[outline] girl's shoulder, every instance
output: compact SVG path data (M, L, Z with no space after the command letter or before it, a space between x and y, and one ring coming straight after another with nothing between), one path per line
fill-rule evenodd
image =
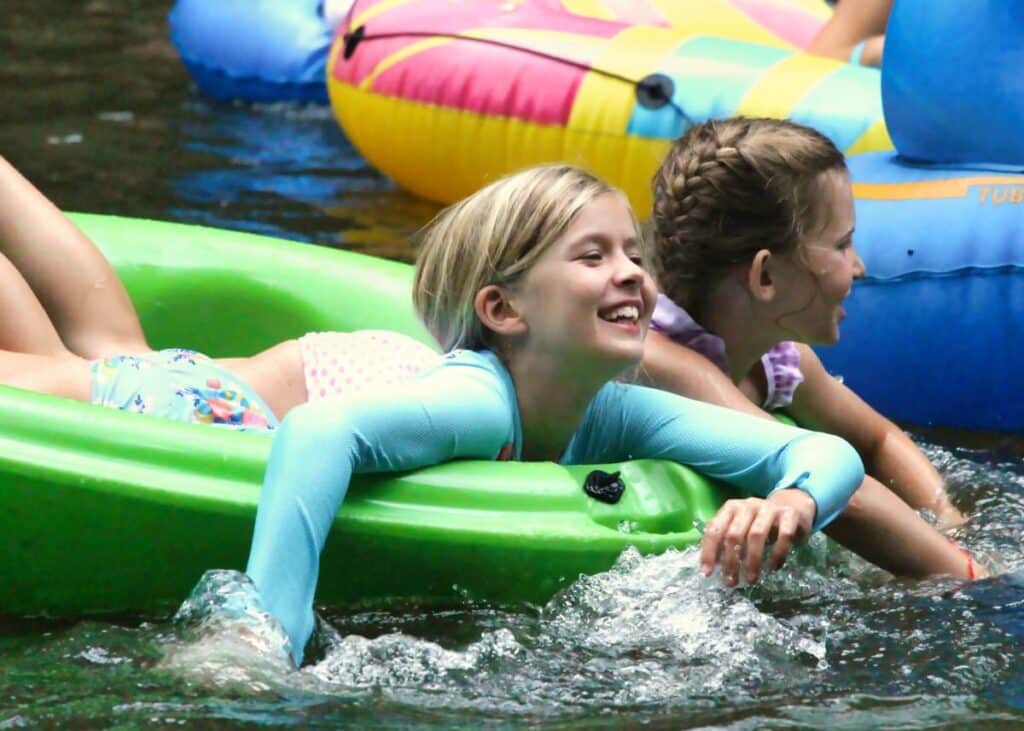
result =
M773 346L756 361L747 374L737 385L740 390L750 401L764 410L769 411L787 408L794 400L798 388L806 379L804 371L807 346L791 341L782 341Z
M446 377L467 378L483 384L492 390L499 392L511 408L517 403L515 387L510 374L498 356L490 350L455 350L444 354L437 360L436 365L427 368L421 372L420 377L428 377L432 374L440 374Z
M724 341L716 335L708 331L693 319L688 312L663 293L659 293L652 316L651 325L652 329L661 333L677 343L704 355L724 373L728 374L728 363Z
M437 364L437 368L459 368L464 367L473 368L499 376L507 375L507 370L501 361L492 351L486 350L477 351L460 349L451 351L442 355Z

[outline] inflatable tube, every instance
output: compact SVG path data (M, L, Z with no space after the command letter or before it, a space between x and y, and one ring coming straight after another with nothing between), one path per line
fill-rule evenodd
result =
M756 43L806 49L831 15L831 9L821 0L550 0L546 3L552 10L595 19L619 22L626 25L641 25L679 28L689 32L694 32Z
M911 166L890 152L855 156L849 160L856 202L856 246L867 267L867 276L855 284L838 346L822 348L819 353L829 371L843 376L847 384L885 415L912 424L1013 431L1024 430L1024 390L1020 386L1020 366L1024 359L1024 175Z
M1009 0L944 0L940 2L895 2L887 28L882 83L885 113L896 148L908 158L937 163L1024 166L1024 135L1020 134L1024 116L1024 86L1021 71L1024 5Z
M878 71L805 54L787 47L756 44L708 35L699 27L687 29L632 25L566 13L560 3L529 0L519 3L491 0L454 5L425 0L358 2L331 50L328 84L332 108L349 139L370 163L416 194L442 203L457 200L499 175L536 163L562 160L580 164L625 189L638 211L650 209L650 179L671 141L694 121L740 114L788 117L823 130L847 153L892 148L882 116Z
M293 101L326 103L325 66L334 30L321 11L323 0L177 0L169 15L171 39L202 94L219 101L238 99L255 102Z
M0 512L5 518L0 543L4 564L0 603L4 615L73 615L101 611L160 611L179 605L205 569L244 567L270 441L268 437L160 420L0 386ZM620 471L627 488L614 506L591 499L580 489L592 466L462 461L402 475L363 476L356 479L324 549L317 601L334 605L404 597L452 602L472 598L512 602L543 602L581 574L607 570L628 545L647 553L692 545L700 539L693 520L708 520L721 502L719 491L692 471L669 462L639 461L601 467ZM190 346L217 355L248 353L309 330L383 327L428 339L412 312L409 294L411 267L395 262L236 232L138 220L80 215L73 218L113 262L136 303L154 346Z
M171 37L201 92L217 100L327 102L325 65L334 31L351 8L351 0L178 0L170 13ZM805 49L831 13L822 0L632 0L557 0L568 13L631 24L696 27L713 34L772 45L790 45Z

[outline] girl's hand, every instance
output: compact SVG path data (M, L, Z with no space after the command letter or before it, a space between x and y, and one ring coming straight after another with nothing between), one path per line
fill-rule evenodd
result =
M753 584L759 580L762 567L762 554L767 544L774 544L766 566L773 571L782 566L793 546L803 541L810 534L816 510L814 500L800 489L784 489L776 492L767 499L753 498L728 500L705 527L701 551L701 566L706 576L710 576L716 564L720 562L725 583L729 587L737 585L741 568L745 568L747 582Z
M944 493L939 500L935 512L938 522L938 529L941 531L947 531L958 527L964 524L967 519L949 500Z

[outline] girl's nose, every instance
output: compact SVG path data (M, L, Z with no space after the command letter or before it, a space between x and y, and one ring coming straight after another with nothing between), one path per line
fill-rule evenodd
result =
M647 271L629 255L623 252L619 255L616 268L616 279L623 284L637 284L643 281Z
M866 272L866 266L858 253L852 248L854 259L854 279L859 279L865 276Z

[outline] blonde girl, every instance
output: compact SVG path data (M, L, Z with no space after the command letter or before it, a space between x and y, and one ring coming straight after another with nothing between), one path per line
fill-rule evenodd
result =
M665 458L687 464L761 498L728 501L707 527L700 560L708 574L719 560L727 582L734 584L742 568L756 581L767 541L774 539L768 567L780 566L791 546L838 515L863 478L857 454L842 440L758 419L656 390L612 381L640 361L655 296L644 243L628 203L619 191L574 167L552 166L531 169L498 181L441 213L424 234L416 271L414 300L420 316L447 352L441 364L401 386L298 407L287 416L274 442L262 492L247 571L268 611L284 624L297 663L313 628L313 604L321 548L353 474L413 469L453 459L555 460L565 464L606 462L632 458Z

